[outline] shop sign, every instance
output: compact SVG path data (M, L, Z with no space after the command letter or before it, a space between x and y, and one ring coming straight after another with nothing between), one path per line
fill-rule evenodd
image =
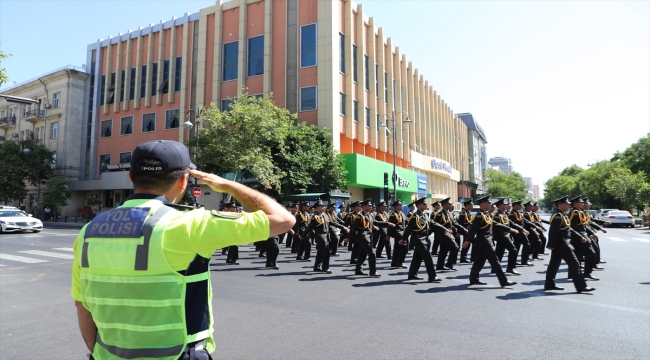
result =
M432 159L431 162L431 168L435 170L442 170L447 172L450 173L452 172L452 169L449 163L446 162L441 160Z
M408 187L410 186L410 182L408 180L401 178L397 172L395 172L394 175L393 179L397 184L399 186L404 187Z

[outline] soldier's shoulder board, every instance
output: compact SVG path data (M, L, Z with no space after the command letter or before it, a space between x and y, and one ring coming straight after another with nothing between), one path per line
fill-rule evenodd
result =
M215 210L211 210L210 212L213 216L223 218L232 219L236 219L240 218L243 214L244 213L232 212L227 212Z

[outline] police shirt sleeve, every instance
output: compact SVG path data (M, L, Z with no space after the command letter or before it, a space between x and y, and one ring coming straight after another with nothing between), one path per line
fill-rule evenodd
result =
M71 295L74 300L78 301L82 301L80 291L80 263L78 259L77 245L79 240L79 236L75 240L73 247L74 260L72 265L71 288Z

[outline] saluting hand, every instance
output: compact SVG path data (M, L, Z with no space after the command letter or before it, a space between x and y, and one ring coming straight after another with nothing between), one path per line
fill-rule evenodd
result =
M224 185L230 180L227 180L214 174L204 172L192 169L190 169L190 174L197 179L201 181L207 185L213 190L217 192L227 192Z

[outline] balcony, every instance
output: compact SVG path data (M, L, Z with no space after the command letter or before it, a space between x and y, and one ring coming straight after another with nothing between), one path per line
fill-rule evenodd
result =
M7 131L12 128L15 128L16 124L16 118L17 117L14 116L10 117L4 117L0 118L0 129Z
M33 123L35 123L39 121L43 121L44 119L45 114L45 110L36 109L36 110L25 111L24 116L24 120Z

